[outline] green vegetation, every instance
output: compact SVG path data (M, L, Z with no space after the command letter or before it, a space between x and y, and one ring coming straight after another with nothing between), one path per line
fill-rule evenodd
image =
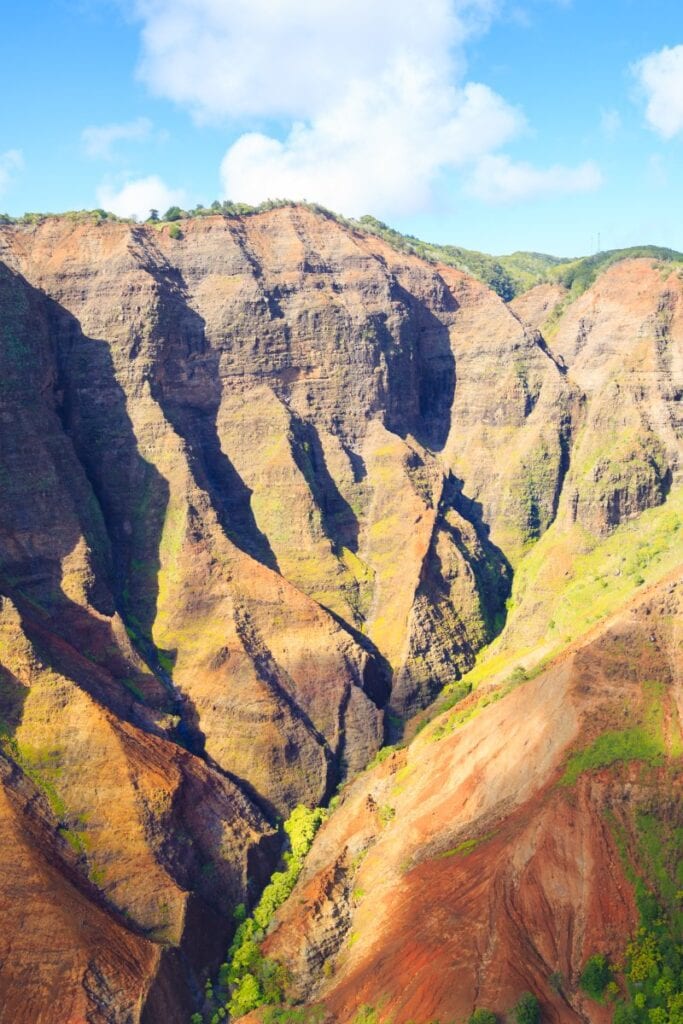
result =
M561 284L569 290L572 298L578 297L590 287L599 275L611 266L625 259L642 258L650 258L659 262L683 263L683 254L677 251L659 246L646 245L642 246L603 251L591 256L569 261L564 261L550 275L552 279Z
M266 1009L263 1015L263 1024L321 1024L325 1014L324 1010L320 1007L306 1008L283 1008L271 1007Z
M677 823L658 818L655 814L635 811L635 850L624 829L610 813L608 818L626 874L634 887L640 922L638 930L626 947L624 972L628 995L617 1002L613 1024L683 1024L683 909L681 905L683 882L683 829Z
M45 212L28 212L19 217L13 217L6 214L0 214L0 225L34 225L39 224L48 219L57 217L79 223L93 223L97 225L105 221L118 222L125 222L127 218L121 218L110 212L98 208L93 210L74 210L56 214Z
M388 745L380 749L368 763L365 770L368 771L373 769L385 761L398 749L397 745Z
M353 1024L379 1024L379 1019L376 1011L371 1006L362 1006L354 1018Z
M683 263L683 253L657 246L644 246L613 250L575 259L567 259L534 252L516 252L509 255L495 256L450 245L441 245L425 242L411 235L404 235L371 216L365 216L350 224L380 237L397 250L413 254L432 262L440 262L466 272L489 286L506 301L541 283L556 283L568 289L568 302L578 297L591 285L600 274L615 263L625 259L644 257L667 263Z
M449 858L455 856L466 856L474 850L479 845L494 837L495 833L491 832L476 838L471 838L462 842L456 847L440 854L440 858Z
M470 703L467 707L455 712L443 721L436 725L431 734L431 739L438 741L449 735L482 712L488 706L502 699L524 682L529 681L541 672L546 662L544 658L530 674L521 666L516 666L508 677L503 682L499 688L485 692L476 703ZM437 713L442 710L439 706ZM463 683L458 684L461 688Z
M18 765L24 773L44 795L54 816L62 824L67 814L66 805L56 789L61 773L58 750L39 750L26 746L21 746L6 724L0 721L0 749Z
M595 954L589 958L584 967L579 982L581 989L595 1001L602 1002L607 988L612 980L612 972L607 958L602 954Z
M646 706L641 723L628 729L608 731L598 736L592 744L572 756L569 761L561 782L568 786L573 785L584 772L610 766L619 762L642 761L653 766L661 764L666 753L663 726L664 711L662 701L663 691L662 684L652 683L646 686Z
M513 1009L513 1013L516 1024L537 1024L540 1020L540 1007L537 997L528 992L524 992Z
M660 763L664 751L661 743L640 727L631 729L604 733L597 738L592 745L573 756L570 760L562 780L564 785L573 785L584 772L610 766L618 762L625 762L640 760L655 764Z
M247 916L243 903L235 908L234 916L238 926L225 963L221 966L219 974L219 992L215 995L211 986L208 1001L213 1002L219 997L223 1005L219 1005L211 1020L211 1024L218 1024L227 1011L233 1019L262 1006L277 1006L283 1002L287 974L280 964L263 956L260 945L274 914L291 893L302 870L304 859L309 850L318 829L328 814L324 808L311 809L299 804L282 827L289 838L289 849L283 856L284 870L274 872L251 915ZM297 1021L296 1017L273 1017L272 1020Z
M548 981L551 987L556 993L563 993L564 980L561 972L555 971L550 974Z
M468 1024L497 1024L497 1017L493 1012L487 1009L481 1008L475 1010L468 1020Z
M378 815L380 823L383 828L387 826L395 817L396 813L395 808L387 804L379 807L378 810Z
M653 583L675 568L680 561L681 528L683 524L683 486L672 489L665 504L645 511L636 520L624 522L606 538L595 538L575 523L572 531L557 532L553 527L529 550L516 567L506 626L500 637L481 652L473 669L459 681L458 686L473 688L506 671L511 672L522 658L528 664L537 649L543 650L543 660L546 664L565 647L615 611L635 593L638 586ZM528 647L509 646L510 638L519 635L531 637Z

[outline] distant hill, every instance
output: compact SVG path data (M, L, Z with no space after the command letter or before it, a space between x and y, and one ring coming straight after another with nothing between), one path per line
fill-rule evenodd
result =
M573 297L577 297L589 287L600 273L615 263L628 258L646 257L665 262L683 262L683 253L668 248L648 245L604 251L593 255L575 258L563 258L541 253L518 251L508 255L496 256L452 245L441 245L423 241L411 235L404 235L371 216L365 216L355 223L363 229L384 239L397 249L412 252L427 260L441 262L467 272L488 285L507 302L540 283L559 283L571 291Z

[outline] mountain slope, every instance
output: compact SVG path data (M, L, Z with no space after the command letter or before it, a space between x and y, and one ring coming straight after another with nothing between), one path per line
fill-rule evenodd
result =
M297 888L278 915L263 950L291 970L294 998L320 1002L333 1021L349 1022L364 1005L376 1007L379 1020L464 1019L477 1005L504 1014L530 989L542 1002L542 1020L566 1022L611 1020L612 1008L592 1003L578 985L584 963L598 952L619 963L639 920L630 859L643 868L643 816L651 816L664 837L683 827L682 780L683 649L681 643L683 581L678 573L647 593L531 679L494 690L435 719L406 750L397 751L343 792L342 803L318 835Z
M680 562L681 277L650 259L616 264L575 301L546 289L509 305L460 269L428 262L305 207L287 206L247 217L184 219L180 236L161 226L54 218L0 227L0 754L6 829L18 834L31 869L22 880L9 858L0 869L0 888L11 935L2 950L0 1021L53 1020L53 995L64 1018L178 1024L202 1004L201 987L230 942L233 907L254 902L283 850L282 820L299 804L320 805L416 713L456 702L473 686L540 664ZM544 760L528 766L519 792L541 792L556 768ZM344 899L323 943L333 946L346 928ZM47 912L61 956L45 958Z

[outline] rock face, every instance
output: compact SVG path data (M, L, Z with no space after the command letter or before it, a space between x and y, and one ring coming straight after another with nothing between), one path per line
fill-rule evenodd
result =
M479 696L480 713L467 715L466 704L438 718L407 748L355 781L317 838L297 888L280 913L263 950L291 969L294 997L322 1005L333 1021L348 1022L363 1004L378 1008L384 1021L465 1020L476 1006L506 1014L525 990L535 992L542 1002L542 1019L563 1024L610 1021L613 1008L589 1002L577 985L585 961L598 951L618 963L638 921L633 889L619 848L637 848L637 816L653 813L668 831L683 824L681 738L683 658L680 641L683 581L679 573L639 600L540 674L494 701ZM618 760L581 771L574 769L576 752L602 749L599 738L646 726L662 748L652 767Z
M510 308L484 286L452 268L429 264L305 208L289 207L246 218L184 220L180 239L162 227L48 218L33 226L0 226L0 750L3 828L25 852L23 872L9 855L0 868L9 939L0 948L0 1022L55 1020L127 1023L183 1022L198 1004L204 969L224 953L234 905L254 899L278 857L281 840L273 826L299 803L318 804L366 765L391 730L463 674L502 627L514 571L519 579L511 628L543 606L543 577L527 561L544 544L570 562L588 537L597 542L649 509L666 506L679 481L682 425L681 279L644 260L616 265L540 333L562 296L541 286ZM349 926L349 893L322 901L320 937L300 954L314 967ZM347 887L344 865L332 867L323 891ZM525 783L536 793L554 771L550 762ZM541 824L549 835L570 820L550 817ZM556 725L551 749L571 738ZM58 955L44 956L48 934Z

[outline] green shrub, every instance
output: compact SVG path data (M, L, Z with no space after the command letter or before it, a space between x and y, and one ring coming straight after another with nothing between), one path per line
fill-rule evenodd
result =
M483 1008L480 1008L475 1010L469 1019L468 1024L497 1024L497 1019L495 1014L491 1011Z
M396 751L397 747L393 744L380 748L380 749L368 763L366 766L366 770L371 770L382 763Z
M540 1020L540 1006L536 996L528 992L524 992L513 1009L514 1018L517 1024L537 1024Z
M262 1020L264 1024L320 1024L325 1015L323 1007L303 1008L292 1009L290 1008L280 1008L272 1007L264 1011Z
M637 726L630 729L602 733L589 747L576 753L569 759L565 773L561 781L565 785L573 785L583 772L610 766L616 763L640 760L655 765L661 762L664 752L662 737L643 727Z
M366 1005L366 1006L361 1007L354 1018L353 1024L379 1024L378 1020L377 1013L372 1007Z
M588 959L581 975L579 983L582 990L594 1000L601 1001L608 985L611 980L612 974L607 958L602 954L595 954Z
M378 815L382 828L386 827L394 818L396 814L395 808L387 804L381 806L378 810Z
M563 989L563 977L560 971L554 971L549 977L549 983L553 990L559 993L561 993Z
M251 974L245 974L234 989L229 1004L229 1009L231 1016L238 1017L250 1012L263 1004L263 995L257 979Z
M183 237L183 234L179 224L174 222L170 225L168 230L168 234L171 239L177 240Z
M178 206L171 206L164 215L163 220L165 221L172 222L180 220L180 219L187 214Z

